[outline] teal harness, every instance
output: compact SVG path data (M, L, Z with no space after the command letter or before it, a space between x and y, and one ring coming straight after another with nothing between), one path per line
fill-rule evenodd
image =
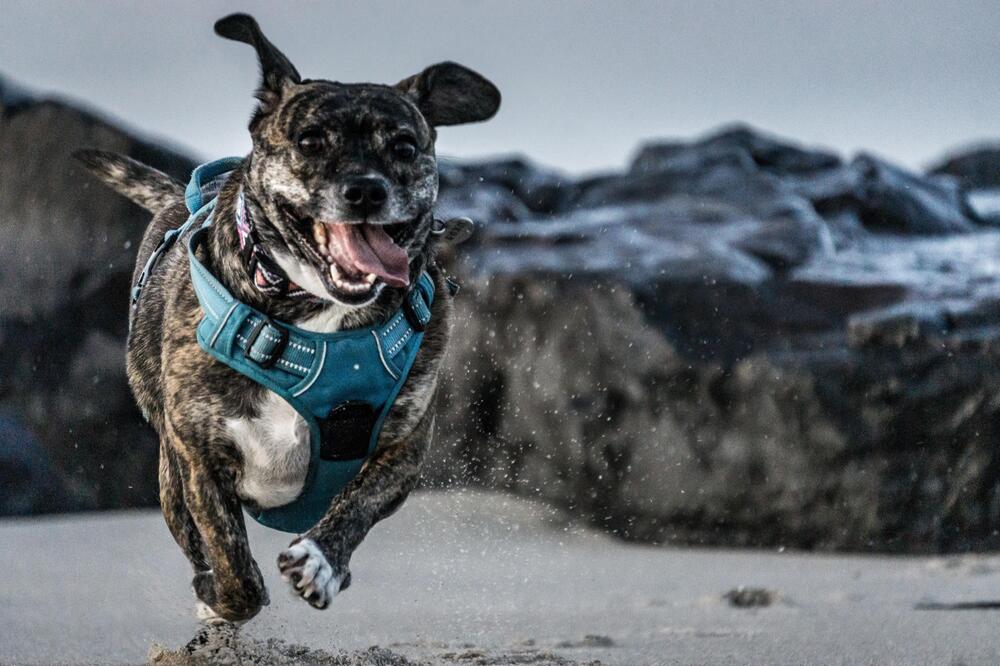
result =
M351 481L374 451L386 417L410 371L421 344L424 330L430 319L435 286L428 273L422 273L401 306L383 325L332 333L314 333L274 319L236 299L197 258L196 250L204 242L217 198L203 203L203 185L238 166L240 158L228 158L203 165L194 170L185 195L190 216L183 226L167 234L161 247L150 257L133 293L133 303L157 260L176 238L184 235L204 215L206 221L187 238L191 280L204 315L196 331L200 347L216 359L279 395L303 417L310 430L310 464L301 494L288 505L259 510L244 507L256 521L271 528L292 533L304 533L322 518L335 496Z

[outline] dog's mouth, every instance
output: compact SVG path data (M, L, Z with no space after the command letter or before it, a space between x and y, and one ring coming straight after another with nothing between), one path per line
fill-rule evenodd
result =
M383 286L404 287L409 286L409 258L407 252L397 241L404 231L405 224L382 225L365 222L346 222L300 217L286 207L284 213L301 233L316 262L316 268L327 290L339 300L350 303L362 303L371 299Z

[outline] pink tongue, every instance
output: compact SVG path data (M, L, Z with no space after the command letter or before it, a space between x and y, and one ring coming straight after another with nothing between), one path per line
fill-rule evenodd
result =
M409 267L407 252L395 243L381 226L368 224L353 224L325 223L328 239L328 250L335 259L345 267L360 274L373 273L388 284L397 287L406 287L409 283Z

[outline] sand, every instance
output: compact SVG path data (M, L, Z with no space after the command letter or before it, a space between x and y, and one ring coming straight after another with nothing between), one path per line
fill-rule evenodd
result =
M170 649L158 644L152 645L148 657L149 666L418 666L429 663L425 660L414 661L397 652L376 646L364 650L329 652L325 650L290 644L278 639L257 640L241 635L237 627L227 624L201 627L195 637L184 646L176 649ZM564 666L578 663L555 654L527 645L515 650L496 654L468 647L458 651L444 651L430 660L437 664L460 664L487 666L506 664L534 664L538 666ZM611 646L610 640L603 637L593 646L606 647ZM575 647L568 643L562 647Z
M158 664L392 665L599 664L1000 664L1000 613L986 603L1000 599L1000 557L877 557L647 547L625 544L570 523L556 510L494 493L436 492L415 495L398 513L375 529L352 561L353 585L325 611L316 611L286 592L273 562L289 537L253 525L250 538L271 592L272 604L243 628L204 629L194 618L189 568L156 512L146 511L0 521L0 664Z

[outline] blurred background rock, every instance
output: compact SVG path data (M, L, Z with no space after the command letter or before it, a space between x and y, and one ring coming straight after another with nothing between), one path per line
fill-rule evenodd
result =
M915 173L866 153L847 159L743 126L729 126L692 141L654 141L641 145L626 170L573 178L520 157L483 161L442 161L439 215L470 215L481 224L475 237L444 260L461 285L455 334L439 398L438 436L424 475L426 484L484 486L545 499L623 538L636 541L902 552L979 550L1000 547L1000 451L998 447L1000 356L1000 146L979 146L947 156L926 173ZM195 159L137 137L70 103L33 97L0 80L0 515L156 505L156 444L129 395L124 369L128 285L146 214L88 178L68 157L79 146L121 151L185 180Z

